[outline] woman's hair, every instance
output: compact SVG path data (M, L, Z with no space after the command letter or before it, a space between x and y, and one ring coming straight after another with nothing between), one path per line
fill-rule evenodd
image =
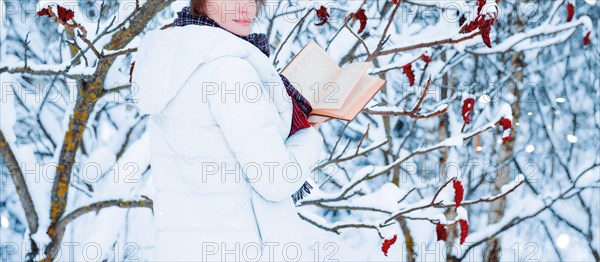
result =
M190 0L190 5L189 3L190 9L190 13L194 16L206 16L207 14L208 9L207 4L207 0ZM257 11L263 5L264 5L265 0L254 0L257 4Z

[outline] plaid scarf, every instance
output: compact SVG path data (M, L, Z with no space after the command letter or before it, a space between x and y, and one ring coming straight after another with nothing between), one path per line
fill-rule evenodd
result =
M291 128L288 137L303 128L309 128L311 127L307 119L309 114L312 110L310 103L305 99L297 89L295 89L288 79L281 74L279 74L288 94L292 98L293 110ZM217 27L225 30L215 21L207 16L193 16L189 11L189 6L185 6L181 11L177 12L178 17L174 21L173 26L179 26L196 25ZM268 57L270 56L270 48L267 35L263 33L253 33L246 36L238 35L234 33L230 32L234 35L251 43L261 51ZM295 193L292 196L295 203L309 193L313 187L306 181L301 188Z

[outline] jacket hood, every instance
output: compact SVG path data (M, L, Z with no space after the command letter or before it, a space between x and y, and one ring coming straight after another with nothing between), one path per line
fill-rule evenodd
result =
M272 65L268 57L252 44L221 28L205 26L185 26L183 27L174 27L162 30L158 29L149 32L143 37L136 53L135 64L132 74L132 90L133 104L144 114L156 114L163 110L168 103L191 75L198 66L224 56L234 56L242 58L251 63L256 70L266 90L283 118L291 119L292 103L279 74Z

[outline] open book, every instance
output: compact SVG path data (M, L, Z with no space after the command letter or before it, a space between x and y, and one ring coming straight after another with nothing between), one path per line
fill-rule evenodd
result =
M356 62L344 65L341 69L332 57L315 42L312 40L299 51L299 52L281 72L292 84L310 103L313 109L311 114L326 116L343 120L352 121L387 81L366 73L373 62Z

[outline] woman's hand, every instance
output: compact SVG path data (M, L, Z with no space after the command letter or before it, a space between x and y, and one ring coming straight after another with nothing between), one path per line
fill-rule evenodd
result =
M309 115L308 120L311 125L312 126L316 129L318 130L321 124L332 119L332 118L324 116L316 115Z

